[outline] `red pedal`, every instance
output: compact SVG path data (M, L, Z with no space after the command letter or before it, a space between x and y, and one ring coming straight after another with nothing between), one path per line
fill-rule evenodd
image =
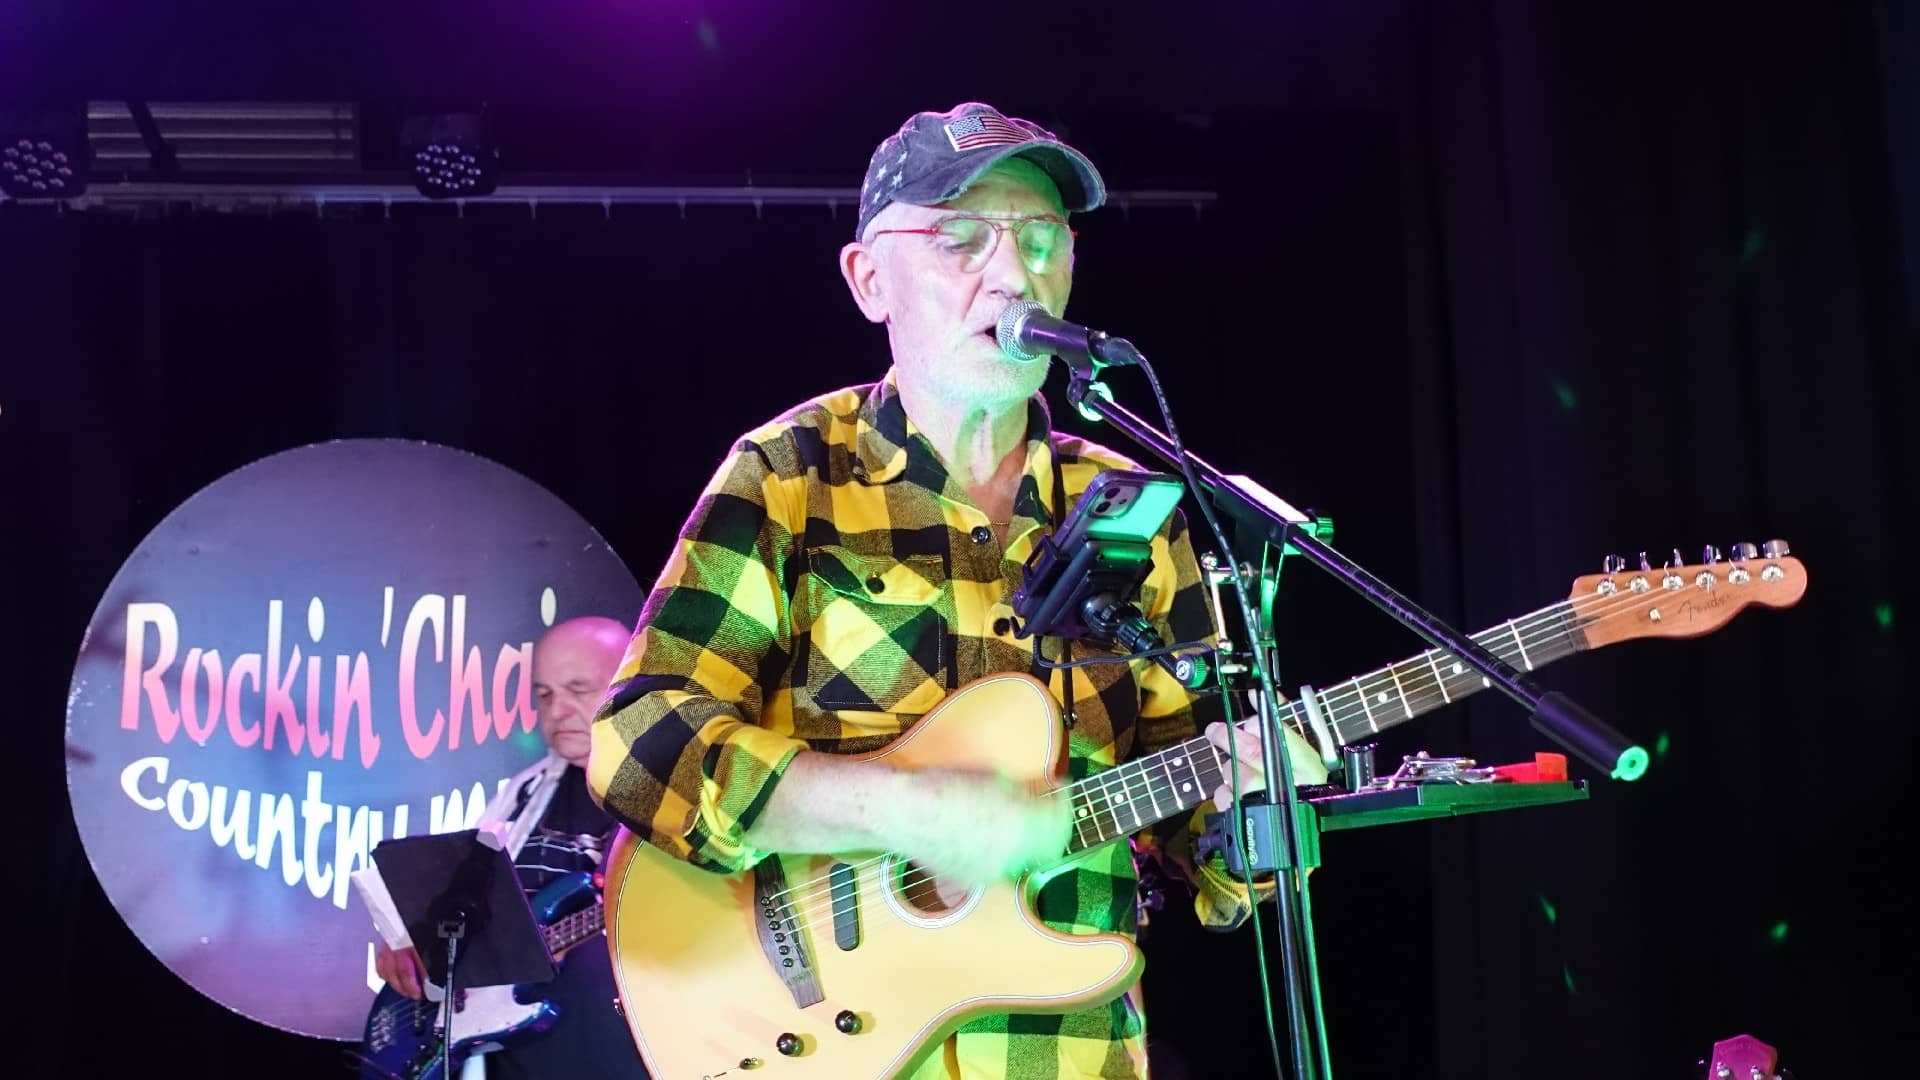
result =
M1539 752L1535 754L1533 762L1493 767L1493 772L1497 777L1516 783L1563 782L1568 780L1566 755L1558 753Z

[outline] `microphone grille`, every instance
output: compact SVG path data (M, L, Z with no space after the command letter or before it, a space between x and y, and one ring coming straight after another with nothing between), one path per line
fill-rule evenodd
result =
M1030 362L1042 359L1042 355L1026 350L1019 341L1020 330L1027 319L1035 313L1045 313L1044 305L1031 299L1015 301L1007 307L998 321L996 333L997 342L1003 351L1012 358L1024 362Z

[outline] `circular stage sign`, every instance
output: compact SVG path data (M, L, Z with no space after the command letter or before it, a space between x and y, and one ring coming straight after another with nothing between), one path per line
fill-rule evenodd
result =
M148 535L117 574L95 612L78 656L67 715L70 796L81 839L105 892L135 934L172 972L226 1007L268 1025L311 1036L358 1041L373 997L373 925L348 876L383 838L468 829L506 779L543 755L530 681L533 644L549 625L580 615L607 615L631 624L642 599L636 580L590 524L545 489L497 463L443 446L398 440L348 440L289 450L235 471L194 495Z

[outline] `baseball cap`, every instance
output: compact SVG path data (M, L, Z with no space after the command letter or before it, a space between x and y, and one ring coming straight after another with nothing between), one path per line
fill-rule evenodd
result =
M946 112L918 112L878 146L870 160L862 188L855 238L859 238L875 216L891 202L933 206L959 196L977 178L1002 159L1019 156L1040 167L1057 186L1066 210L1073 212L1095 209L1105 201L1106 191L1103 180L1089 159L1034 122L1008 117L990 105L968 101Z

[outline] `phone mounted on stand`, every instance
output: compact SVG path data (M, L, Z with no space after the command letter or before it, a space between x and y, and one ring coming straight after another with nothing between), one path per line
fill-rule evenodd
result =
M1133 601L1152 568L1152 544L1185 493L1183 481L1171 475L1131 470L1110 470L1095 476L1053 536L1042 538L1025 564L1022 583L1011 602L1020 622L1016 637L1050 636L1112 644L1137 654L1166 646ZM1187 686L1196 687L1206 682L1209 666L1193 658L1160 654L1153 658Z

